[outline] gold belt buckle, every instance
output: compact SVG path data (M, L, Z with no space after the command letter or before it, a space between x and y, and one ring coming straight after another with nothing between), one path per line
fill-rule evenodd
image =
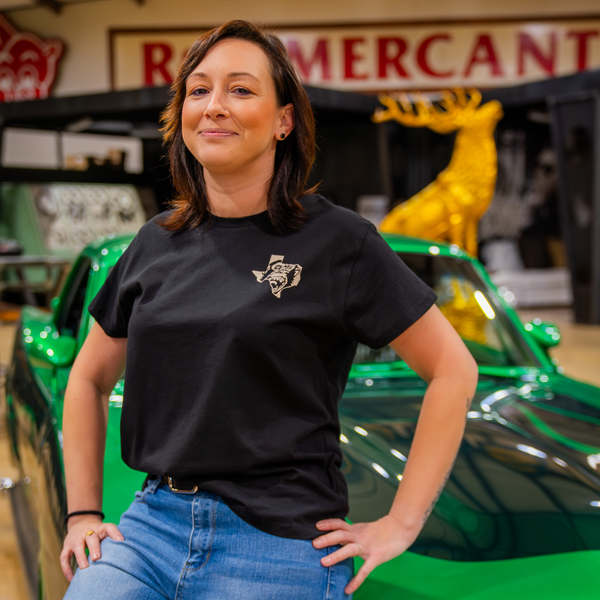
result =
M197 492L198 490L198 486L196 485L190 490L183 490L175 488L173 484L173 478L169 476L167 477L168 481L168 485L169 487L173 492L189 494L193 494Z

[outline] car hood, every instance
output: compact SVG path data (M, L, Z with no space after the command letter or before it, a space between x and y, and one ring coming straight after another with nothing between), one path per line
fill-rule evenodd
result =
M600 548L600 390L558 375L531 370L515 372L514 376L481 376L477 392L468 415L465 436L449 481L433 512L412 550L435 557L463 560L492 560ZM344 461L343 469L349 486L351 508L349 518L354 521L373 520L387 513L404 469L426 385L412 373L355 376L349 382L340 407Z

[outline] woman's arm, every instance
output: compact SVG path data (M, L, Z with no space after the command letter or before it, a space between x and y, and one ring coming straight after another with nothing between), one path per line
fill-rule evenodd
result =
M127 339L109 337L98 324L94 323L72 367L64 400L63 425L63 449L68 505L68 512L84 510L102 510L103 465L108 415L108 399L125 366ZM79 515L68 518L68 531L60 557L61 566L66 578L71 581L73 575L70 566L71 554L75 554L79 568L88 567L85 549L87 543L92 561L101 557L100 540L107 536L120 541L123 537L115 525L103 522L98 515ZM84 535L91 530L98 535Z
M317 523L317 529L331 532L314 539L313 544L317 549L341 543L344 547L322 559L322 564L327 567L351 556L359 556L366 561L346 589L347 594L353 593L375 567L401 554L414 542L442 491L451 471L464 431L467 412L471 404L478 376L477 365L461 339L435 305L389 345L428 384L406 466L389 514L375 522L350 524L340 519L329 519Z

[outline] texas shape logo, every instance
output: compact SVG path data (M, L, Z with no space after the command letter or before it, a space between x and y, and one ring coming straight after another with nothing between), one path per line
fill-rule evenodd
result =
M271 255L267 269L264 271L252 271L259 283L268 281L274 296L280 298L282 290L297 286L300 280L302 268L299 264L287 264L283 262L284 256L280 255Z

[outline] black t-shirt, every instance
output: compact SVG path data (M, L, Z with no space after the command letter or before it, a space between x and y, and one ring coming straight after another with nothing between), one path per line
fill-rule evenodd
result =
M307 219L300 231L277 235L266 212L243 218L211 218L210 223L185 232L171 233L159 226L160 215L145 223L110 273L88 310L109 336L128 338L121 430L122 458L131 468L151 474L168 475L220 495L235 514L260 530L283 537L313 540L318 534L314 524L322 518L344 518L348 510L347 486L341 471L338 407L358 341L377 349L393 340L432 306L437 296L409 270L368 221L349 210L335 206L317 194L301 198Z

